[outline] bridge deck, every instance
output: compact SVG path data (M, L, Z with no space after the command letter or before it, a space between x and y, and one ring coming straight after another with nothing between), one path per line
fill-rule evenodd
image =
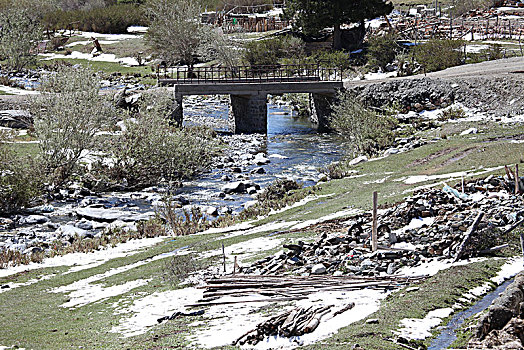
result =
M175 94L180 96L189 95L205 95L222 94L245 95L270 94L293 93L308 93L331 94L336 90L343 88L343 81L293 81L291 82L265 82L241 83L237 82L233 83L204 83L182 84L172 84L175 90Z

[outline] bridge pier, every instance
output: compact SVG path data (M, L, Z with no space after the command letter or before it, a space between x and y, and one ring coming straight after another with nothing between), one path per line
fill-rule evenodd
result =
M329 119L332 112L332 105L335 98L335 94L310 93L310 119L312 123L316 124L319 132L325 132L329 131Z
M174 98L172 112L170 116L171 120L173 121L175 125L180 126L182 125L183 119L183 96L175 93Z
M259 92L259 93L247 95L231 94L230 97L231 102L230 105L229 120L232 132L236 134L247 133L267 133L267 94Z

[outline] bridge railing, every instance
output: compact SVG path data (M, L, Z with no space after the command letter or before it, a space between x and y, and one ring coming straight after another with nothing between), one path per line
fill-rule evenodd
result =
M301 65L279 65L257 66L214 67L194 67L191 71L186 67L179 67L171 68L163 66L157 66L157 77L159 81L167 81L178 84L183 84L206 83L210 84L229 83L249 83L272 82L291 82L314 81L342 81L342 71L338 68L331 68L322 66L319 64L303 64Z

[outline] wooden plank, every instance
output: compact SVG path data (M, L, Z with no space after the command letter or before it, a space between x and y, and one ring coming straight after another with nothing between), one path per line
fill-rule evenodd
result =
M458 261L462 256L471 236L476 230L478 226L484 215L484 211L479 211L479 212L477 216L470 227L468 229L465 235L463 240L460 245L454 260L454 262Z

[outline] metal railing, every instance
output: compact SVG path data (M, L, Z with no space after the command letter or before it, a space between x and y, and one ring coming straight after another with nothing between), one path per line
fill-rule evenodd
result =
M301 65L288 65L254 66L216 67L195 67L191 71L186 67L177 67L171 68L163 66L157 66L157 77L160 82L166 82L180 84L196 84L245 83L278 82L330 81L342 81L342 73L340 68L331 68L322 66L319 64L303 64Z

